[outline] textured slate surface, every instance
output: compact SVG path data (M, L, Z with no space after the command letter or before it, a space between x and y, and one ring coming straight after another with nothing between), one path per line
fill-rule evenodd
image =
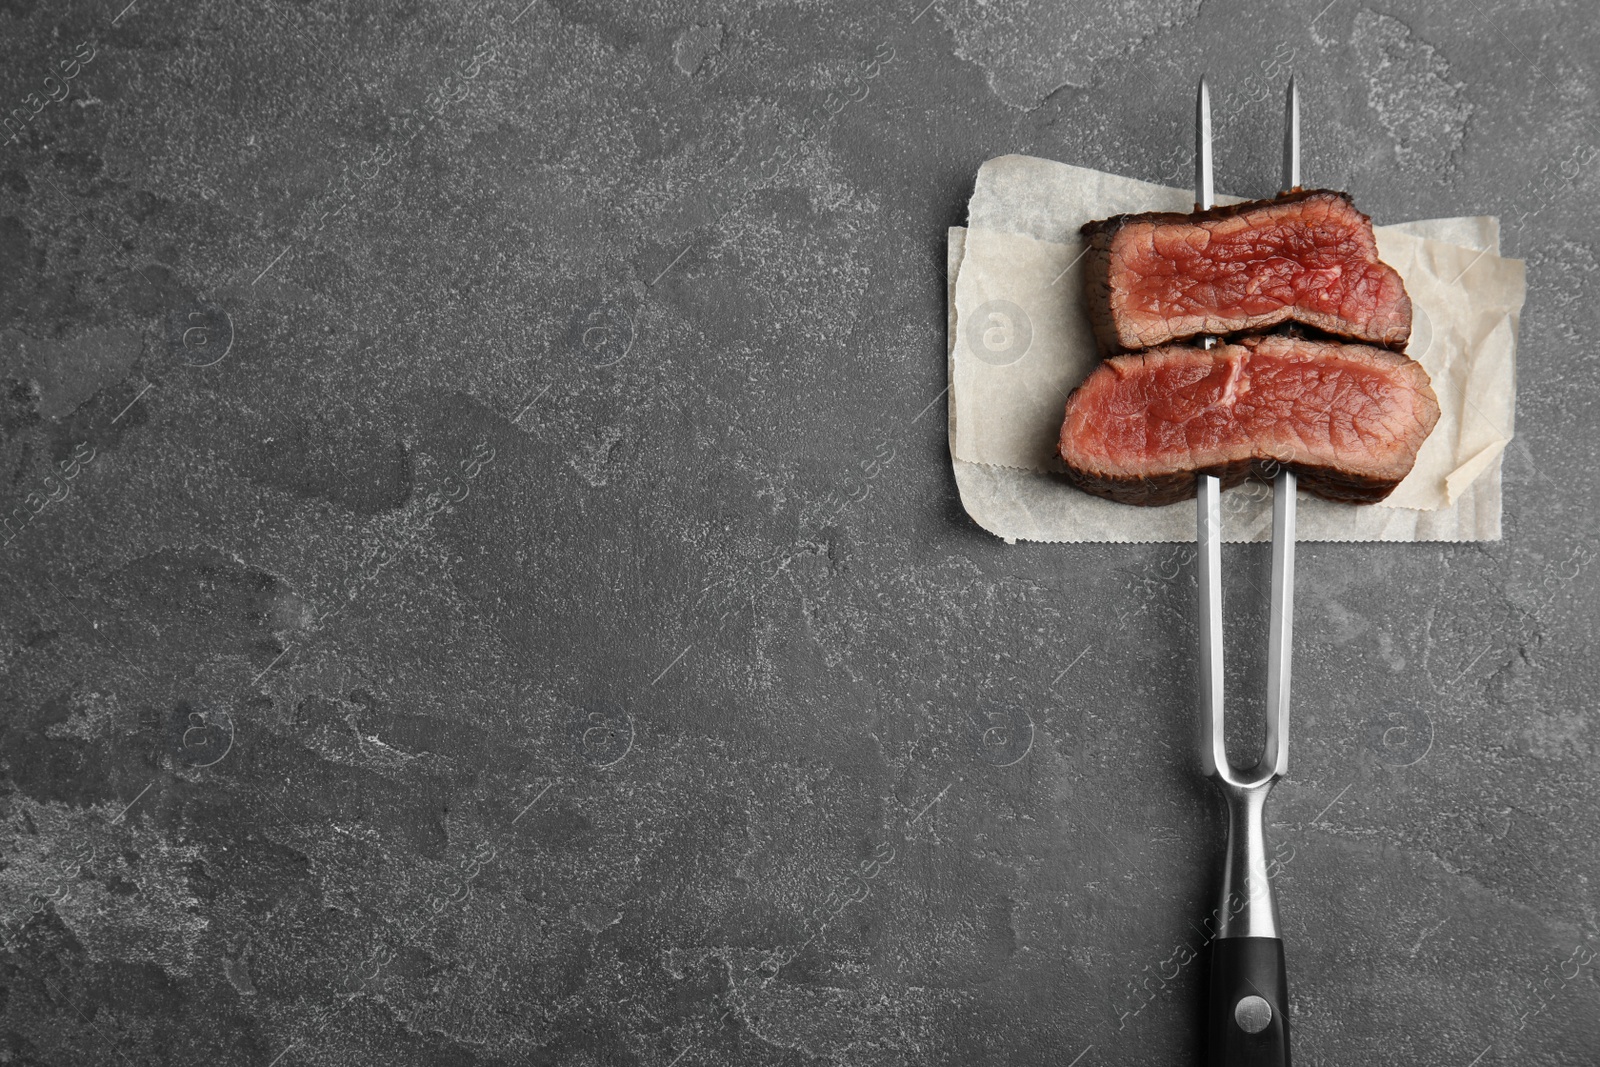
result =
M1277 95L1291 65L1305 78L1307 178L1348 187L1377 219L1500 213L1508 253L1529 259L1517 441L1507 462L1506 540L1486 547L1306 545L1301 551L1293 770L1270 806L1302 1064L1593 1064L1600 1054L1596 657L1596 235L1597 27L1585 4L1146 3L616 4L38 3L0 6L0 90L16 136L0 148L0 468L4 484L0 1062L20 1064L1136 1064L1193 1062L1220 814L1193 769L1193 551L1187 546L1004 547L963 517L944 439L944 243L982 159L1014 150L1176 183L1189 171L1191 85L1204 67L1217 85L1219 185L1263 194L1276 179ZM1232 683L1252 696L1262 683L1265 550L1229 548Z

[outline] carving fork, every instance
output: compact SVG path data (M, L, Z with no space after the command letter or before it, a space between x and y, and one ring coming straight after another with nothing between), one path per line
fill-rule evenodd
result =
M1223 796L1228 816L1227 845L1212 949L1206 1062L1211 1067L1289 1067L1288 998L1283 945L1266 852L1264 806L1272 785L1286 773L1287 759L1297 476L1280 468L1273 483L1273 553L1264 752L1254 769L1242 772L1229 765L1225 749L1220 484L1217 476L1199 475L1197 509L1198 569L1202 611L1200 642L1202 697L1201 764ZM1196 209L1214 207L1210 100L1204 77L1198 87L1196 126ZM1284 192L1299 187L1299 116L1296 83L1292 77L1287 93L1282 180ZM1206 336L1201 345L1210 349L1217 339Z

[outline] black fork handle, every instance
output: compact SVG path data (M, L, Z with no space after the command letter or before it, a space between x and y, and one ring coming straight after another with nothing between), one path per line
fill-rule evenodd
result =
M1207 1067L1290 1067L1288 999L1283 941L1276 938L1254 937L1232 937L1213 940L1212 947L1207 1059Z

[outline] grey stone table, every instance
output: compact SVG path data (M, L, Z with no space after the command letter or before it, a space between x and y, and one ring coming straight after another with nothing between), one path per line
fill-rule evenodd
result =
M1005 546L971 524L956 498L944 433L944 243L984 158L1021 151L1153 180L1187 181L1192 84L1203 69L1217 86L1219 184L1246 195L1274 187L1279 91L1291 66L1307 86L1306 177L1349 188L1380 221L1493 212L1529 270L1516 442L1507 457L1505 540L1476 545L1302 547L1293 764L1269 811L1293 984L1297 1059L1302 1065L1594 1064L1600 1056L1595 493L1600 267L1595 221L1600 33L1588 4L1176 3L593 4L587 0L380 4L10 1L0 8L6 141L0 153L0 468L4 481L0 1064L275 1064L1168 1064L1195 1062L1219 815L1192 759L1194 578L1183 546ZM1266 554L1229 548L1232 685L1261 685Z

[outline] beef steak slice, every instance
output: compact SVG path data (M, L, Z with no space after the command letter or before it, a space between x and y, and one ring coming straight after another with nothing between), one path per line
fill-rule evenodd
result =
M1371 222L1342 191L1310 190L1198 212L1126 214L1087 224L1086 293L1097 341L1106 353L1133 351L1205 334L1228 335L1293 322L1345 338L1402 350L1410 334L1411 304L1400 275L1379 259Z
M1177 344L1103 361L1068 398L1058 449L1071 482L1086 491L1124 503L1161 505L1195 497L1198 474L1214 474L1231 486L1252 475L1269 479L1281 465L1299 474L1301 487L1333 501L1368 504L1385 498L1413 468L1420 447L1438 420L1439 407L1425 369L1405 356L1383 348L1268 335L1207 349Z

